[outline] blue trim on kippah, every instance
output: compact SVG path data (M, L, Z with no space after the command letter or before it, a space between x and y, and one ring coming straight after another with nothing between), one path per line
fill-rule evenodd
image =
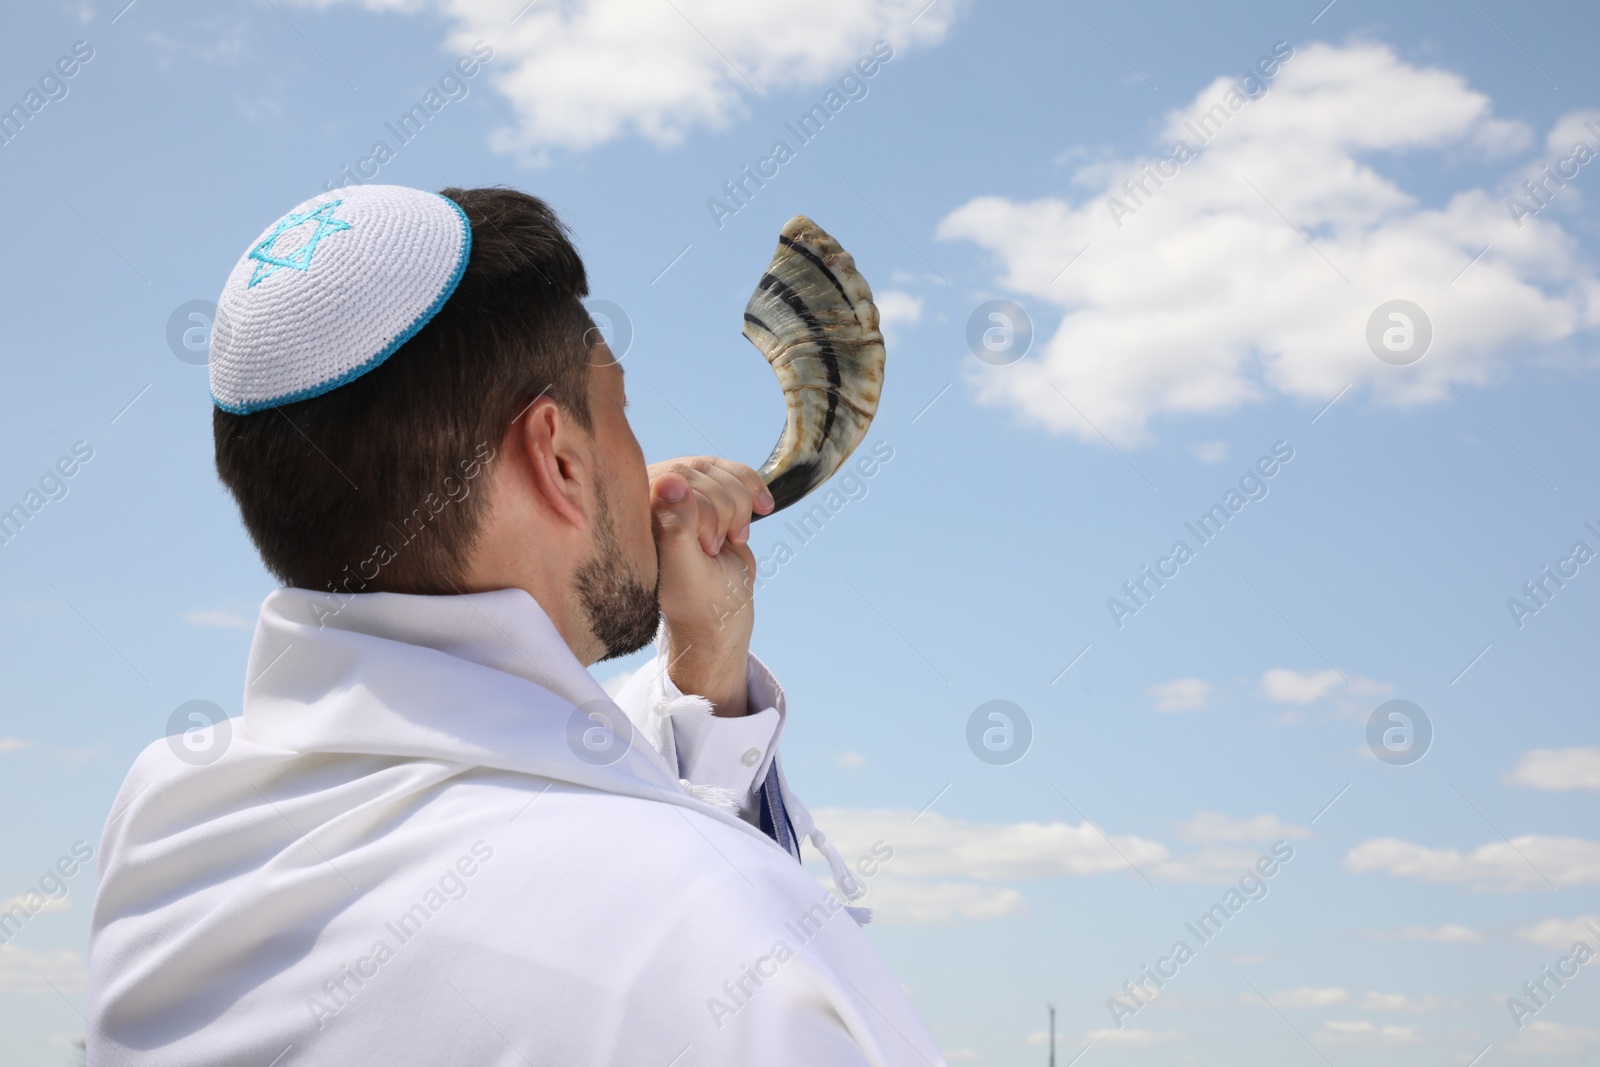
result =
M455 290L464 274L471 251L472 235L470 222L458 203L441 195L440 199L449 204L461 221L463 229L463 244L455 267L447 283L429 307L424 311L398 336L372 358L334 379L278 397L235 405L224 403L211 394L215 407L232 414L245 415L322 395L342 386L369 372L387 360L406 342L416 335L443 307Z

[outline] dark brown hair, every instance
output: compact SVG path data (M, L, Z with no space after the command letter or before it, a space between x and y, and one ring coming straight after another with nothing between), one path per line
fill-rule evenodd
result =
M583 426L589 428L587 345L592 322L581 301L588 291L584 267L564 225L543 201L513 189L442 189L464 210L473 231L469 261L457 288L436 316L376 369L321 396L245 415L213 410L216 467L268 569L287 584L321 591L444 594L456 592L486 505L485 465L492 463L509 422L541 394L548 394Z

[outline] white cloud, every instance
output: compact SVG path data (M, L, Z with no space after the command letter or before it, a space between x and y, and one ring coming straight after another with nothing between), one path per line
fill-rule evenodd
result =
M1026 202L985 195L957 208L940 224L939 237L972 241L996 257L998 284L1062 319L1028 360L1003 369L969 365L979 400L1013 409L1035 426L1095 443L1101 432L1124 446L1148 441L1153 417L1220 415L1278 394L1320 407L1351 383L1396 407L1453 398L1449 383L1485 384L1503 372L1522 344L1553 344L1600 323L1600 285L1574 240L1547 211L1517 227L1504 201L1527 165L1508 173L1503 188L1462 187L1442 198L1415 194L1373 168L1404 153L1407 166L1449 176L1432 161L1517 150L1528 137L1521 127L1492 118L1492 102L1451 71L1408 65L1382 44L1305 46L1285 65L1268 94L1232 113L1195 158L1135 200L1122 183L1142 176L1139 159L1088 164L1072 183L1093 192L1079 201L1052 197ZM1379 305L1397 297L1419 302L1432 322L1433 343L1421 362L1399 369L1375 359L1365 340L1367 320ZM1221 77L1166 117L1163 136L1151 146L1157 158L1169 156L1174 141L1200 142L1184 125L1224 98L1230 84ZM1107 202L1114 195L1138 210L1115 221ZM1462 273L1487 245L1493 249Z
M1566 155L1580 140L1592 146L1594 135L1585 128L1585 123L1592 122L1600 126L1600 110L1574 111L1563 116L1555 123L1546 139L1546 150L1553 155Z
M1285 668L1273 668L1265 671L1261 680L1262 691L1268 699L1276 702L1303 705L1309 704L1323 697L1344 680L1337 670L1331 669L1318 672L1300 672Z
M866 84L869 95L878 79L893 76L893 64L908 48L935 44L944 38L960 4L946 0L917 17L927 0L673 0L672 4L608 0L526 5L526 0L357 0L370 10L437 13L447 19L446 47L461 56L482 39L495 49L483 75L512 104L516 125L497 136L497 145L538 158L554 147L580 152L624 136L639 135L662 147L680 143L695 129L722 129L746 115L750 97L800 89L816 91L817 101L880 39L893 45L895 61ZM319 8L342 0L300 0Z
M1246 842L1269 843L1282 839L1303 839L1311 836L1311 831L1307 828L1285 823L1275 815L1262 814L1243 819L1239 819L1208 811L1197 811L1193 817L1179 826L1179 834L1186 840L1197 842Z
M1600 942L1600 915L1588 915L1567 920L1551 917L1517 931L1517 938L1563 953L1567 951L1579 940L1594 943Z
M898 326L914 324L921 320L924 302L922 298L900 290L891 289L874 295L874 301L879 311L881 328L888 342L894 341Z
M1304 986L1295 989L1279 991L1268 996L1271 1005L1278 1008L1299 1008L1320 1007L1347 1004L1351 998L1347 990L1340 988L1319 988ZM1260 999L1247 994L1241 994L1241 1004L1260 1004Z
M32 950L12 945L2 945L0 949L0 993L50 993L52 985L62 993L83 992L86 974L84 959L78 954L65 950L49 952Z
M1432 1012L1448 1006L1457 1006L1452 1002L1436 996L1411 997L1404 994L1369 991L1361 997L1357 1003L1362 1008L1379 1011L1419 1013Z
M0 753L6 753L24 750L31 747L31 742L18 738L0 738Z
M1214 688L1202 678L1187 677L1152 686L1146 691L1155 701L1156 710L1164 712L1182 712L1202 709L1206 706Z
M65 896L57 897L47 897L38 908L29 909L31 914L44 914L71 910L72 906L70 898ZM0 900L0 913L4 913L13 907L24 903L30 894L22 893Z
M1189 1035L1184 1032L1156 1032L1127 1027L1122 1029L1108 1028L1091 1031L1084 1035L1084 1041L1094 1047L1137 1050L1158 1048L1164 1045L1188 1040Z
M882 865L886 875L901 878L962 878L983 881L1024 880L1130 872L1129 861L1142 866L1166 860L1170 853L1164 845L1137 837L1112 835L1113 846L1087 822L1077 826L1064 822L973 823L929 811L918 815L912 811L887 809L827 809L816 812L816 820L847 859L870 854L873 843L881 840L894 850L893 858Z
M1091 823L1047 822L977 823L929 812L889 809L835 809L818 809L815 818L848 861L892 848L893 856L864 881L869 890L865 902L885 925L927 925L1000 918L1023 913L1027 904L1021 891L1006 883L1115 874L1173 882L1224 884L1236 881L1259 860L1260 848L1207 844L1177 857L1162 843L1137 836L1111 834L1109 842ZM1205 841L1216 835L1231 841L1307 836L1307 831L1281 822L1271 815L1237 820L1201 812L1186 826Z
M1423 1039L1417 1028L1413 1026L1385 1025L1379 1026L1365 1020L1355 1021L1329 1021L1316 1035L1318 1044L1341 1045L1363 1048L1387 1048L1411 1046L1422 1043Z
M1447 924L1436 927L1414 924L1391 930L1364 931L1360 935L1370 940L1388 941L1393 940L1464 944L1481 942L1483 938L1481 933L1459 924Z
M1411 998L1403 994L1389 994L1372 991L1358 997L1344 988L1334 987L1325 988L1302 986L1293 989L1277 991L1268 996L1271 1006L1281 1009L1292 1008L1300 1009L1337 1006L1353 1004L1369 1010L1419 1012L1435 1010L1445 1002L1436 997ZM1260 998L1252 994L1240 994L1240 1005L1265 1007Z
M1133 836L1116 836L1114 848L1087 822L1077 827L1065 822L983 824L947 817L937 813L887 809L819 809L815 818L848 860L874 854L873 845L880 842L894 851L872 877L863 879L868 891L864 904L874 910L875 921L887 925L941 925L961 921L983 921L1021 914L1027 909L1023 894L1016 888L995 883L1131 872L1129 862L1154 865L1169 856L1165 846Z
M1230 444L1225 441L1208 441L1193 444L1189 446L1191 453L1204 464L1216 464L1226 461L1230 453Z
M1524 834L1508 842L1490 842L1466 854L1454 849L1433 849L1389 836L1360 843L1347 854L1342 866L1356 874L1382 870L1397 877L1511 892L1567 886L1600 883L1600 844L1580 838Z
M1520 1031L1515 1039L1501 1046L1506 1051L1520 1055L1579 1055L1600 1042L1600 1031L1587 1027L1539 1021L1533 1021Z
M1149 875L1164 881L1219 885L1235 882L1255 864L1261 855L1261 849L1212 844L1204 846L1190 853L1163 861L1145 868Z
M219 628L242 628L251 625L252 620L236 614L217 610L194 610L183 613L182 617L183 621L198 625Z
M1267 996L1271 1006L1280 1009L1301 1009L1353 1005L1362 1009L1378 1011L1420 1013L1435 1011L1450 1004L1442 998L1431 996L1415 998L1402 994L1371 991L1359 996L1339 987L1323 988L1303 986L1292 989L1278 991ZM1337 1030L1342 1029L1351 1033L1368 1033L1369 1024L1355 1023L1329 1023ZM1241 994L1239 1003L1244 1006L1267 1007L1260 998L1252 994ZM1381 1037L1381 1033L1374 1028L1369 1032Z
M1001 918L1022 913L1025 909L1023 896L1017 889L968 883L934 882L888 876L867 881L868 893L860 902L873 910L874 924L927 926L948 924L959 921L979 921Z
M1507 783L1551 790L1600 790L1600 747L1578 747L1562 749L1537 749L1524 753L1515 766L1505 777Z
M854 752L840 752L832 755L832 762L841 769L850 770L858 769L866 765L868 759L865 755Z
M1148 1006L1159 1012L1232 1012L1235 1006L1227 1002L1197 998L1192 998L1162 990L1160 996L1153 1001L1148 1002Z

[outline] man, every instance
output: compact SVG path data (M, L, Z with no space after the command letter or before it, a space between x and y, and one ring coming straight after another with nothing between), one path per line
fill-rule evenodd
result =
M782 689L750 651L749 521L773 502L749 467L703 458L647 466L625 416L624 374L584 312L585 270L560 223L540 200L512 191L360 186L306 201L267 230L232 271L220 303L210 356L217 465L267 566L287 584L264 601L247 669L242 716L154 743L135 762L107 824L90 942L89 1049L93 1064L339 1064L770 1065L942 1063L932 1040L858 924L863 883L893 851L842 858L786 787L775 752L786 712ZM585 667L642 648L657 636L658 653L612 703ZM805 837L827 858L836 884L826 891L796 862Z

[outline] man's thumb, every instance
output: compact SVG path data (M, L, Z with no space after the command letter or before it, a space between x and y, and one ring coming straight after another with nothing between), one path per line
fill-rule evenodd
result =
M652 486L652 513L659 541L696 543L697 539L699 510L686 481L681 475L671 473L663 476Z

